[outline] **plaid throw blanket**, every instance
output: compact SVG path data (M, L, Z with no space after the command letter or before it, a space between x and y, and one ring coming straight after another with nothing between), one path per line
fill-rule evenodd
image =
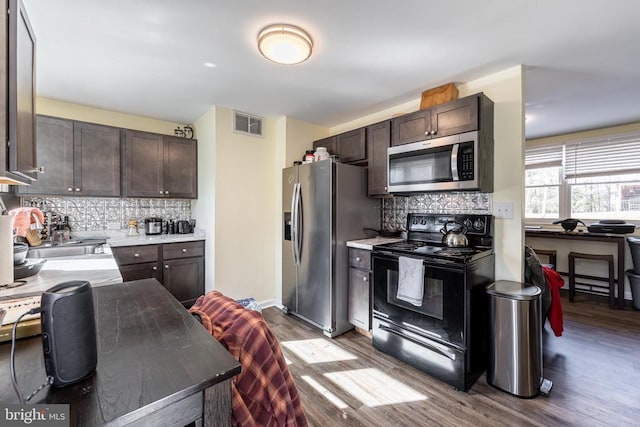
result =
M232 380L232 423L237 426L308 426L298 392L288 369L278 342L259 312L246 309L241 305L217 291L212 291L198 298L189 311L199 316L204 327L241 363L242 372Z

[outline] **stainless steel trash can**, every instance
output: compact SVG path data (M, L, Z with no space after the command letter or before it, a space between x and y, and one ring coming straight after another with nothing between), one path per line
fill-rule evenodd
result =
M490 322L489 363L487 371L487 382L491 385L516 396L526 398L538 396L543 380L542 347L541 291L538 286L509 281L498 281L487 286L486 290L490 298Z

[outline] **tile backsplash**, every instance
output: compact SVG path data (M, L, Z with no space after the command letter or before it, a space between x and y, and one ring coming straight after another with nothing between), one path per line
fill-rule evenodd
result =
M21 206L34 206L39 208L43 211L51 210L63 216L68 215L71 229L77 231L99 231L111 229L127 229L127 220L136 219L141 225L145 217L161 217L167 219L191 219L191 201L174 199L138 199L92 198L35 197L22 197Z
M468 192L444 192L442 193L427 193L403 197L396 197L389 199L383 199L382 222L382 228L385 230L401 230L406 231L407 213L444 213L455 214L459 213L474 214L492 214L492 193Z

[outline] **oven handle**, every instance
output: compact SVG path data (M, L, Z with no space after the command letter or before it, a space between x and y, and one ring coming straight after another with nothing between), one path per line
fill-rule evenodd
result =
M446 357L453 361L456 359L456 355L448 352L442 349L435 345L425 341L419 340L408 335L403 334L388 326L381 324L378 327L382 330L413 342L421 346L429 348L429 349Z
M453 262L445 261L440 261L428 260L423 257L418 256L414 256L402 254L402 256L413 258L422 259L425 267L430 268L459 272L465 267L461 264L457 264ZM373 256L373 260L374 268L375 270L375 260L379 259L383 261L389 261L398 262L399 256L401 256L396 253L394 253L380 250L376 251L374 250Z

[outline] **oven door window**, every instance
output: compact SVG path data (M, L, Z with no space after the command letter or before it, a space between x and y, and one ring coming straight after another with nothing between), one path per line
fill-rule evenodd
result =
M424 294L421 306L416 306L397 298L399 270L397 258L381 256L374 256L374 316L378 316L398 326L408 328L417 333L462 345L464 334L465 304L465 276L464 269L425 263L424 284Z
M424 286L422 304L417 306L405 301L398 299L398 287L399 283L398 279L399 273L393 270L387 270L387 303L407 309L428 316L442 320L443 318L443 278L432 277L433 272L425 271L425 275L423 280Z

